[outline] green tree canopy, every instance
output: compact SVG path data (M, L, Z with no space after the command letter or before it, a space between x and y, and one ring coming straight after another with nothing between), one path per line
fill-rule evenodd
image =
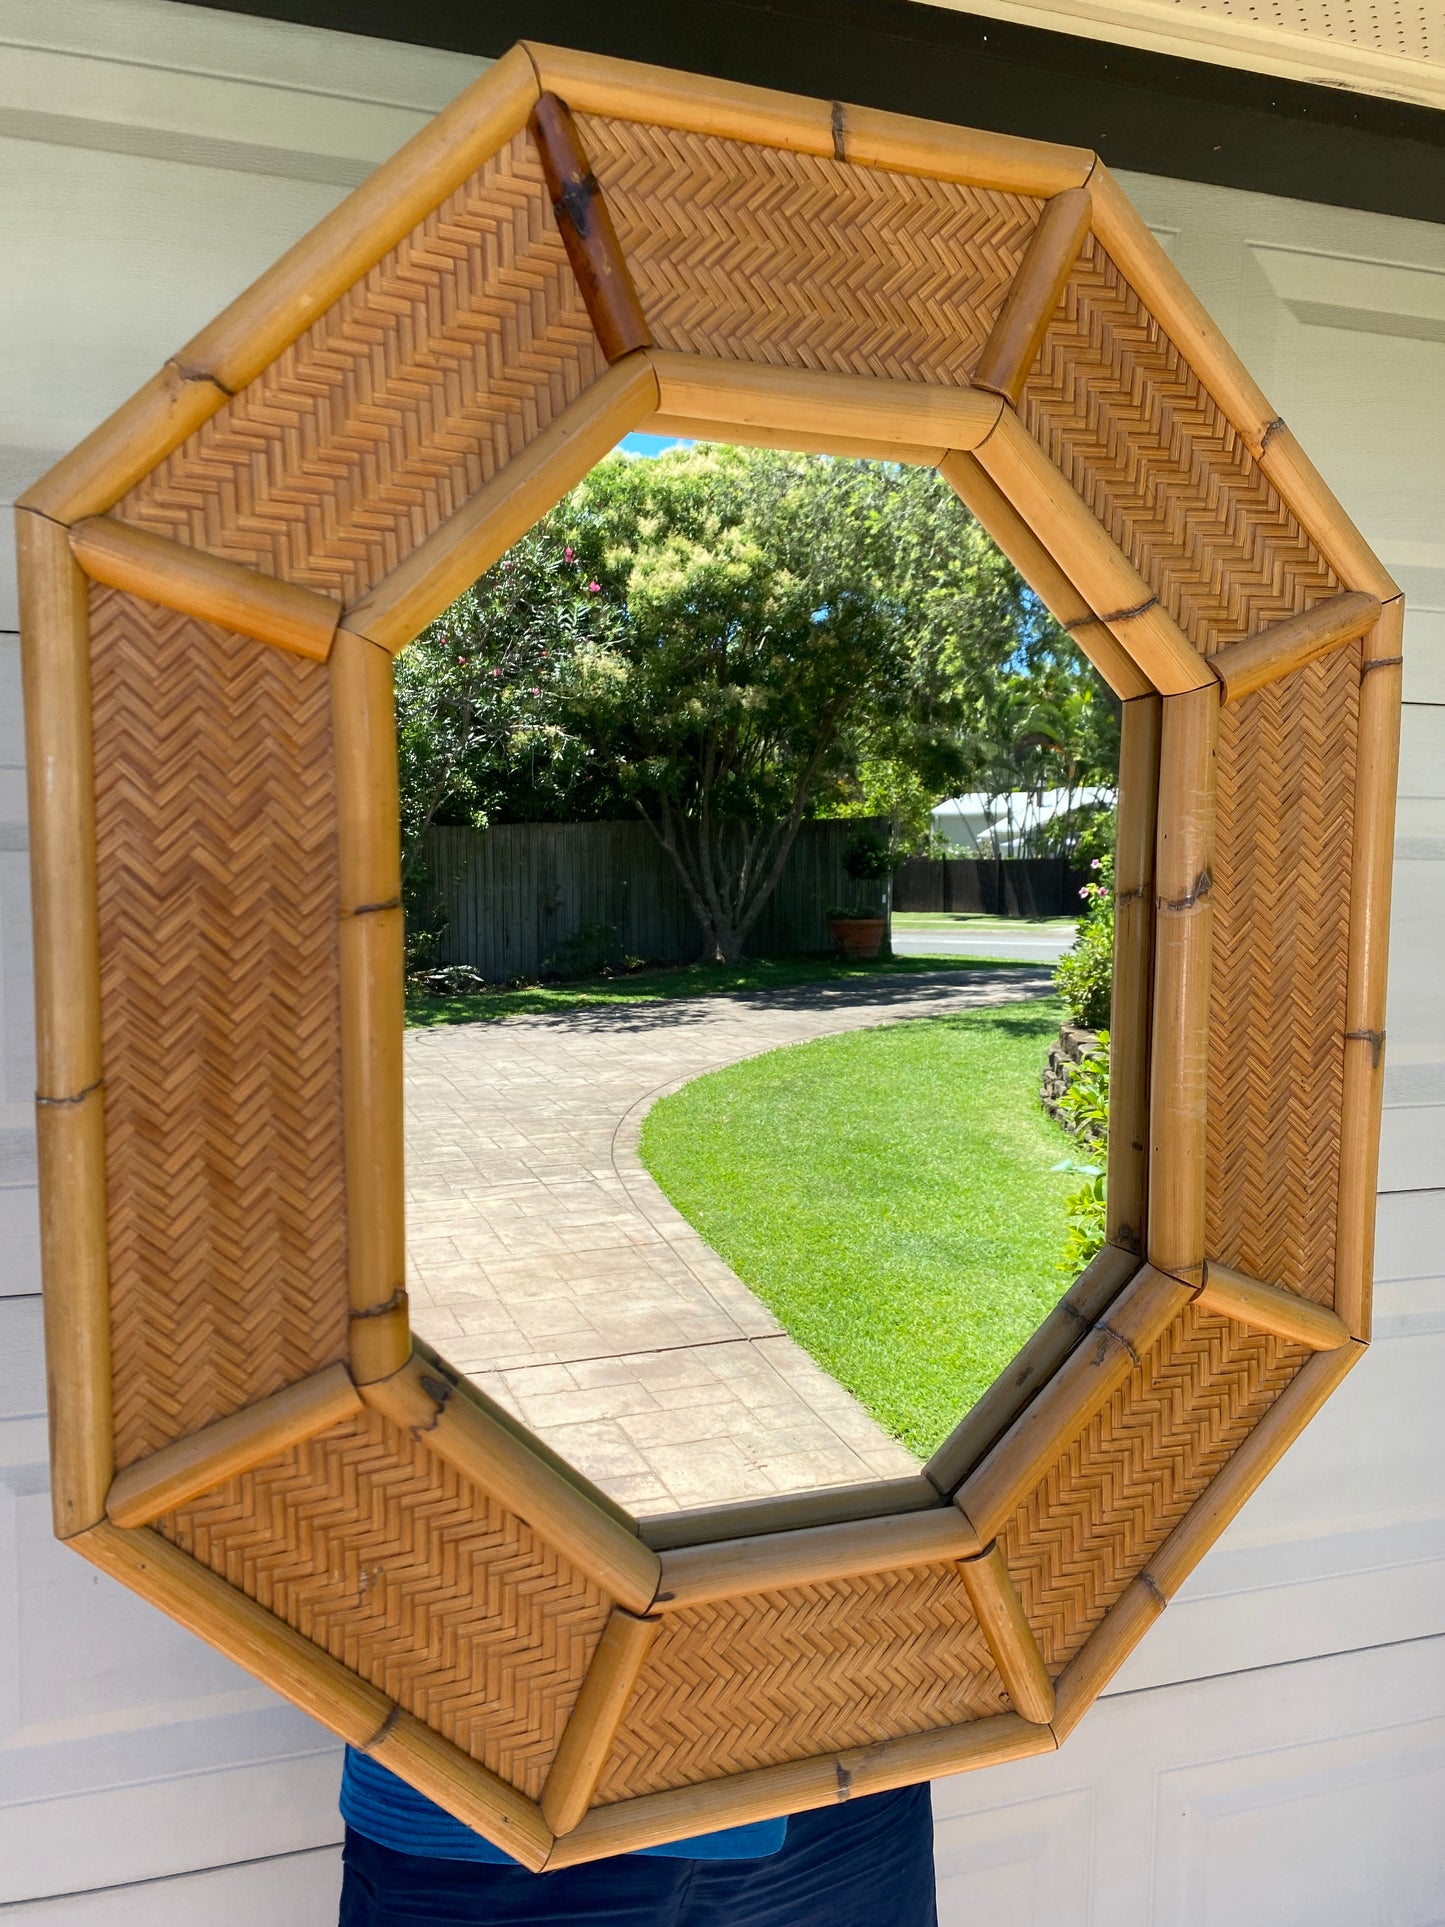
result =
M1091 672L941 479L926 470L706 445L644 460L617 454L604 462L413 645L397 667L405 830L414 851L431 821L641 813L675 864L714 957L737 956L806 814L883 812L922 830L933 802L960 787L992 787L1007 763L1010 784L1067 769L1095 781L1094 765L1110 759L1110 711Z

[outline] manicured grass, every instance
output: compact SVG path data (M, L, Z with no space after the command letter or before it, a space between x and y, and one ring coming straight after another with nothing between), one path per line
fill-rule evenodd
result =
M656 1104L644 1122L641 1155L666 1194L779 1318L790 1334L885 1426L921 1456L929 1453L999 1373L1061 1295L1065 1195L1079 1180L1050 1168L1068 1153L1068 1140L1038 1107L1039 1074L1062 1007L1051 998L895 1024L782 1049L703 1076Z
M556 1014L585 1009L624 1006L653 1000L788 989L813 984L861 984L871 980L936 972L996 971L1011 967L1006 962L962 956L910 957L847 965L831 953L778 960L746 960L736 965L692 964L654 967L610 979L530 984L456 996L435 996L408 990L406 1009L407 1026L420 1027L493 1020L515 1015Z

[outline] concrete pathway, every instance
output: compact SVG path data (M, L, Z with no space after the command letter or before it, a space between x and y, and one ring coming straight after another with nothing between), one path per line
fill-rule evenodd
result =
M908 1473L917 1462L783 1332L771 1314L667 1201L636 1156L641 1119L655 1099L701 1072L774 1047L839 1031L1042 994L1050 979L1042 970L817 988L647 1004L406 1033L409 1286L417 1332L621 1502L643 1514Z

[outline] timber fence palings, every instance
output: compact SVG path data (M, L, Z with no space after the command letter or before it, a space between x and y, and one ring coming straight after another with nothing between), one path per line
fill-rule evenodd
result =
M1079 915L1081 907L1080 891L1090 872L1072 867L1065 858L914 858L905 859L895 876L892 908L897 915L935 912L1032 918Z
M673 865L644 822L500 824L484 832L456 826L429 831L425 859L446 920L437 962L470 966L491 982L537 976L570 940L613 942L616 953L661 962L691 961L701 954L702 934ZM826 913L838 904L875 902L876 886L851 880L844 869L845 848L861 828L887 829L882 820L832 819L803 824L776 887L747 936L748 954L774 955L822 951L832 944Z

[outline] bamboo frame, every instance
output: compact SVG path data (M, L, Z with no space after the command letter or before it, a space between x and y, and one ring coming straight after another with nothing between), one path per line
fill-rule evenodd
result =
M1311 1356L1143 1569L1146 1577L1168 1601L1174 1594L1311 1419L1363 1355L1365 1347L1353 1339L1339 1349Z
M640 1524L617 1502L524 1425L522 1421L470 1381L459 1375L421 1338L413 1334L412 1345L414 1361L450 1387L450 1396L476 1405L482 1413L570 1485L593 1506L608 1515L634 1537L643 1538Z
M1057 621L1066 630L1116 695L1125 701L1153 694L1153 684L1055 560L1047 547L972 454L947 452L937 464L940 473Z
M1007 1713L917 1735L766 1768L592 1808L576 1829L557 1843L545 1865L549 1871L770 1817L804 1811L942 1776L1002 1764L1054 1750L1052 1730Z
M18 504L68 524L109 510L128 490L269 365L449 194L523 129L540 91L526 54L518 47L502 57L378 169L168 362L131 400L18 499Z
M344 1366L338 1363L263 1399L126 1467L117 1475L108 1495L106 1512L112 1524L128 1528L142 1526L203 1493L362 1412L364 1406Z
M351 1670L151 1529L128 1530L103 1522L72 1541L75 1549L100 1568L163 1608L169 1616L316 1719L349 1744L365 1749L395 1710L392 1701L380 1689L358 1678Z
M1123 706L1114 873L1115 927L1110 1035L1109 1146L1106 1180L1106 1235L1110 1243L1142 1253L1145 1247L1148 1188L1150 1018L1153 998L1154 894L1162 704L1157 696L1132 699Z
M433 1374L423 1359L417 1358L389 1378L361 1385L362 1399L398 1429L410 1432L448 1465L523 1519L631 1613L644 1614L652 1607L661 1579L660 1557L568 1481L560 1477L532 1447L493 1419L473 1400L454 1396L451 1381Z
M1217 686L1164 701L1161 728L1157 859L1154 1003L1150 1055L1150 1133L1146 1251L1151 1265L1196 1287L1203 1282L1205 1151L1208 1092L1209 1008L1212 917L1211 901L1219 690Z
M611 1614L595 1650L543 1790L541 1806L544 1819L558 1837L573 1831L589 1808L624 1713L662 1621L637 1617L618 1609Z
M959 1564L961 1582L1016 1712L1033 1724L1048 1724L1055 1712L1055 1692L1001 1548L995 1540L984 1552Z
M544 1870L555 1840L538 1807L501 1778L411 1714L393 1707L382 1725L359 1749L408 1782L411 1786L534 1873Z
M43 1226L58 1533L532 1868L568 1865L718 1826L1051 1749L1360 1351L1368 1321L1401 608L1394 586L1093 156L580 56L518 47L24 498L19 517L36 900ZM400 885L390 659L629 430L645 424L726 438L937 465L1126 703L1108 1245L918 1477L639 1523L408 1335L403 1252ZM334 997L346 1169L321 1235L348 1241L349 1373L318 1303L311 1376L114 1472L95 819L114 837L116 753L93 769L91 704L116 700L116 645L99 624L91 692L88 590L78 560L144 603L151 598L326 662L335 779L339 988ZM539 433L523 408L486 484L440 525L430 496L384 536L403 559L349 608L148 532L154 468L216 413L249 381L305 411L280 355L364 273L403 310L411 294L386 255L501 147L531 122L575 276L610 366ZM1307 755L1357 754L1333 1311L1315 1303L1323 1278L1290 1293L1205 1258L1202 1173L1207 1086L1213 751L1218 706L1362 635L1358 732L1319 746L1318 676L1300 676L1288 698L1316 708ZM1001 267L971 338L992 323L973 381L818 373L833 353L796 317L761 366L729 359L730 324L668 339L707 342L709 356L655 347L584 150L633 138L572 111L774 146L766 166L807 182L821 212L857 166L921 174L879 192L961 208L976 185L1045 202L1012 285ZM446 1741L382 1688L404 1676L441 1725L440 1657L357 1638L343 1666L251 1599L284 1543L235 1561L239 1519L220 1483L333 1425L335 1446L385 1474L432 1453L437 1560L423 1582L465 1613L443 1546L483 1516L534 1548L589 1633L557 1645L549 1705L574 1703L539 1806ZM1216 599L1257 594L1259 577L1202 583L1207 564L1172 541L1170 516L1139 518L1079 437L1064 475L1046 452L1099 385L1154 380L1121 334L1110 354L1076 354L1067 398L1025 384L1065 293L1089 309L1089 283L1068 284L1086 225L1138 293L1141 328L1170 336L1300 524L1287 537L1340 584L1316 607L1204 659L1178 624L1178 568ZM973 1640L967 1597L1018 1711L838 1752L828 1741L930 1717L863 1655L841 1729L826 1705L805 1742L782 1713L771 1765L733 1776L731 1691L767 1693L766 1669L734 1682L718 1656L715 1755L668 1751L669 1693L687 1696L718 1625L779 1624L779 1638L822 1639L859 1574L894 1572L889 1640L905 1644L927 1567L957 1567L955 1632ZM1123 1493L1094 1461L1138 1393L1174 1402L1170 1452L1182 1454L1238 1405L1180 1351L1178 1395L1154 1385L1149 1350L1191 1305L1316 1350L1150 1561L1113 1528L1110 1507L1150 1507L1147 1466ZM1054 1685L1010 1574L1097 1503L1105 1524L1065 1583L1112 1607ZM461 424L434 418L406 379L416 359L401 319L376 349L395 363L386 433L421 473ZM206 511L224 546L245 506L247 455L224 420L207 436ZM110 1521L161 1520L183 1502L213 1513L204 1567L153 1531ZM489 293L500 319L498 380L511 380L535 286ZM124 948L106 956L107 1050L150 1062L127 1028ZM595 363L572 317L543 356L554 402ZM1140 448L1178 471L1169 514L1216 481L1175 448ZM655 1743L646 1797L616 1799L611 1767ZM330 1611L354 1551L338 1516L336 1568L310 1580ZM651 190L608 175L633 234ZM312 694L294 740L318 753L317 678L295 674ZM553 1738L519 1703L510 1710L535 1761ZM1230 717L1230 781L1238 782L1253 714ZM525 225L561 260L533 180ZM1042 411L1036 440L1008 404L1025 392ZM1061 1522L1071 1480L1099 1495ZM705 140L676 144L703 173L714 151ZM371 513L369 471L344 513ZM141 1309L142 1349L166 1321ZM325 466L288 481L325 492ZM771 288L746 288L769 326ZM896 345L854 365L892 368ZM342 417L375 397L337 394ZM807 222L789 244L808 266ZM1016 249L1032 215L1014 205ZM144 1392L123 1363L128 1406ZM998 1689L980 1653L975 1683Z
M1142 1267L1138 1254L1105 1244L1011 1362L943 1442L924 1467L925 1476L941 1495L950 1497L1000 1439Z
M1205 1266L1204 1282L1194 1301L1201 1309L1245 1324L1316 1351L1334 1351L1348 1342L1350 1335L1346 1322L1329 1308L1209 1259Z
M1384 1079L1387 957L1399 760L1399 722L1402 697L1403 601L1399 597L1383 605L1378 623L1363 642L1356 753L1355 824L1348 949L1334 1307L1355 1339L1369 1338L1379 1145Z
M978 1467L964 1481L952 1497L984 1545L990 1542L1067 1446L1130 1375L1138 1359L1186 1306L1193 1293L1177 1280L1145 1264L1075 1348Z
M95 1565L161 1607L172 1618L313 1717L347 1743L403 1774L413 1786L534 1871L542 1869L552 1838L536 1806L307 1639L154 1532L100 1524L71 1542Z
M1168 696L1214 685L1214 676L1140 574L1116 546L1069 483L1013 414L1005 409L992 432L973 449L977 460L1018 514L1035 527L1049 529L1049 547L1055 559L1156 689Z
M527 124L539 154L554 211L573 272L606 360L611 364L633 350L650 346L652 338L605 203L568 106L553 93L542 93Z
M718 359L707 356L652 349L646 352L658 385L657 412L666 417L735 424L739 430L849 439L882 447L897 443L916 448L973 449L995 429L1003 405L1000 398L975 389Z
M645 355L626 356L580 395L493 476L469 501L421 542L401 564L345 610L340 630L362 636L394 655L404 648L436 614L473 582L625 436L655 412L657 380Z
M996 392L1016 408L1093 221L1091 197L1086 186L1066 189L1049 200L971 377L975 386Z
M744 427L735 422L659 413L647 419L645 432L661 436L757 448L771 448L793 453L825 455L848 460L888 461L914 467L939 468L947 453L941 446L928 447L877 441L850 435L834 435L784 428L770 429L752 425Z
M648 1517L637 1524L641 1538L658 1552L826 1525L854 1522L932 1508L938 1504L939 1493L924 1475L915 1475L794 1493Z
M883 1571L973 1557L980 1551L977 1536L954 1508L937 1504L933 1508L880 1519L843 1522L663 1552L661 1581L651 1610L664 1615L725 1599Z
M390 656L358 636L339 631L330 667L334 751L337 771L342 1085L346 1166L351 1370L358 1384L392 1375L411 1357L405 1273L402 1031L404 994L404 936L400 869L398 784Z
M259 573L104 515L80 520L69 532L70 547L90 579L317 661L326 661L341 612L341 601Z
M1136 1576L1058 1678L1055 1690L1055 1706L1051 1727L1060 1745L1072 1732L1126 1658L1165 1610L1167 1600L1146 1573Z
M1095 159L1089 151L960 128L661 68L528 42L540 87L560 94L577 113L606 115L881 168L1045 198L1087 181Z
M1235 702L1365 634L1379 618L1381 605L1377 597L1359 591L1339 595L1283 621L1263 633L1220 650L1211 659L1211 666L1223 687L1223 701Z
M1312 541L1348 587L1366 592L1385 602L1396 599L1402 592L1353 524L1287 426L1279 420L1270 429L1258 458L1260 467L1297 519L1309 530Z
M67 1539L102 1520L113 1471L111 1368L95 827L87 586L61 527L32 512L16 511L22 629L33 938L36 982L37 1138L40 1179L45 1335L50 1406L52 1511L56 1536Z
M1095 237L1128 283L1138 291L1147 290L1148 304L1163 329L1256 457L1277 420L1276 412L1106 166L1100 160L1089 177Z

